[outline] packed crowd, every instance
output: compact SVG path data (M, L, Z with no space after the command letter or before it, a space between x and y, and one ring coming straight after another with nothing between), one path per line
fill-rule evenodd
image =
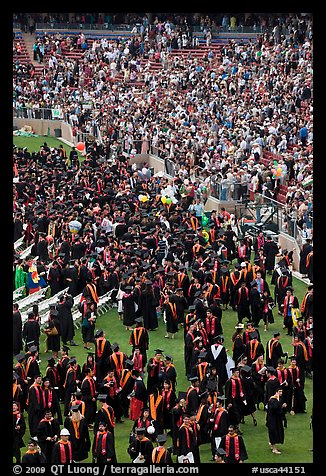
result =
M243 194L260 201L263 196L276 199L281 184L289 185L285 212L290 224L294 216L301 230L303 222L311 229L313 212L312 189L313 139L312 72L313 51L310 24L307 20L304 36L277 36L273 33L259 36L257 42L237 43L231 41L220 49L220 54L211 48L203 58L171 54L171 49L179 48L177 35L173 32L151 29L148 35L134 35L128 38L94 40L91 46L86 49L82 60L73 60L57 54L59 49L87 42L84 33L69 40L57 38L45 33L43 43L50 46L52 52L41 77L29 76L33 68L17 66L14 72L14 107L18 110L24 107L43 108L61 107L64 114L68 114L74 131L91 132L97 125L107 149L120 147L127 153L154 151L174 163L175 173L187 180L191 177L202 177L207 191L222 199L241 199ZM275 154L268 165L261 160L265 151ZM158 70L151 69L150 61L156 59L163 67ZM133 86L136 78L143 82L141 89ZM123 79L118 75L123 71Z
M131 461L157 462L192 459L197 464L200 460L200 444L211 443L212 458L227 462L244 462L248 457L240 426L247 415L256 423L255 412L261 403L266 411L269 441L272 452L278 454L277 444L284 442L285 415L305 412L304 382L312 376L313 322L313 285L300 303L292 286L291 256L262 231L256 238L237 236L234 217L223 208L206 215L203 209L215 175L230 185L221 198L227 198L233 184L240 198L252 192L250 199L257 200L260 192L273 192L280 183L290 184L287 205L295 209L304 229L311 224L312 191L302 183L312 172L312 38L274 38L274 33L249 44L230 43L221 49L221 55L194 60L190 57L170 58L159 73L144 70L144 89L134 89L131 81L116 81L111 66L115 60L126 67L140 59L130 40L99 42L87 49L81 62L56 58L39 79L18 68L14 77L15 107L29 103L38 107L51 107L59 102L65 111L75 115L79 130L95 120L100 127L103 141L86 142L86 158L81 164L75 147L68 156L63 146L50 149L45 142L38 152L14 147L14 242L23 237L26 245L34 245L29 258L14 257L14 288L25 286L28 295L49 284L51 297L68 288L48 312L46 323L47 351L53 351L43 378L38 363L41 330L37 305L23 324L18 306L14 305L14 424L14 456L19 463L23 436L28 425L31 441L23 462L46 461L56 463L87 460L89 453L97 462L116 461L114 445L115 424L125 417L135 421L128 449ZM190 383L185 392L175 393L176 370L171 356L162 357L162 349L155 349L155 356L147 356L150 332L158 327L158 310L163 317L167 339L174 339L176 332L184 332L184 371ZM109 290L123 325L131 332L132 355L126 354L95 325L99 300ZM273 323L272 307L276 306L294 348L290 366L285 367L286 353L282 350L279 331L262 347L258 326L262 321L265 331ZM145 162L139 171L133 162L132 155L152 149L176 165L174 179L153 174ZM68 354L75 337L71 311L73 298L80 294L81 331L85 349L93 350L84 365ZM229 307L235 314L237 323L233 339L232 360L228 359L224 345L222 314ZM301 258L302 274L308 274L313 283L311 235ZM276 178L276 164L262 164L263 149L279 154L280 176ZM149 47L169 57L168 47L157 41L159 34L156 30ZM164 448L168 431L172 436L173 448ZM82 103L91 102L93 109L83 110ZM266 282L269 274L274 293Z

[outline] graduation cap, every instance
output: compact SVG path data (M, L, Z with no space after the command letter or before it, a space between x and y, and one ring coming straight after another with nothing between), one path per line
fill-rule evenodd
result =
M195 311L196 307L195 305L190 305L188 308L188 309L190 312Z
M137 427L135 431L136 431L136 435L145 435L146 429L142 427Z
M164 351L160 349L154 349L154 352L157 354L163 354Z
M52 311L51 309L50 315L55 317L59 315L59 312L57 310L53 309Z
M244 324L242 323L237 323L237 326L236 324L235 329L244 329Z
M18 380L19 378L19 374L18 376L17 372L13 371L13 380Z
M280 332L279 331L275 331L273 334L273 337L276 337L280 336Z
M294 288L290 286L289 285L286 289L286 291L290 291L293 292L294 290Z
M240 367L240 371L243 371L247 373L251 371L251 367L247 365L244 365Z
M178 396L177 398L179 401L183 399L186 399L187 392L181 391L178 392Z
M33 353L37 352L37 347L34 345L33 345L29 348L29 352Z
M71 358L70 360L69 358L68 364L72 365L76 363L76 358Z
M215 337L214 336L213 342L219 343L223 343L224 341L224 337L223 335L219 335Z
M38 438L36 437L30 437L28 443L30 445L34 445L35 447L38 443Z
M166 355L165 358L165 360L172 361L173 359L171 355Z
M226 455L226 451L222 448L216 448L218 449L214 450L214 455L222 457Z
M51 356L47 358L47 361L50 363L54 363L55 362L55 358Z
M217 398L217 402L223 404L224 404L224 403L226 399L226 397L222 395L219 395Z
M153 284L152 281L148 280L145 282L146 287L147 286L149 286Z
M68 346L64 345L62 347L62 351L66 352L67 353L70 349Z
M115 351L119 349L119 344L115 342L115 343L112 344L111 347L113 351Z
M135 322L138 324L145 322L144 321L143 317L139 317L135 319Z
M198 356L198 358L202 359L202 360L206 358L207 356L207 352L200 352Z
M15 356L15 357L18 362L19 362L25 359L26 357L26 355L24 353L20 353Z
M195 376L194 376L187 379L191 382L199 381L199 377Z
M124 289L127 291L130 291L134 288L132 286L128 286Z
M291 360L297 360L297 357L294 355L293 355L288 358Z
M100 394L98 395L97 396L97 400L101 402L106 402L108 395L106 394Z
M124 367L127 368L132 368L134 366L134 362L132 360L128 359L127 358L124 364Z
M105 332L101 329L98 329L94 335L95 338L97 338L101 337L104 333Z
M157 435L157 442L160 443L165 443L167 440L167 435L165 434L161 434Z
M276 369L274 367L270 366L266 366L266 370L270 372L271 373L275 373L276 371Z

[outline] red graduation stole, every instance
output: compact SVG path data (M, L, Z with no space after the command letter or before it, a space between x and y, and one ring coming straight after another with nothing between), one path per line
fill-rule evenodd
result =
M49 410L52 406L53 393L52 390L47 388L42 390L43 403L43 407L45 408L49 408ZM47 394L47 399L46 397Z
M232 376L231 380L232 392L232 398L235 398L236 396L236 391L237 389L236 385L236 381L238 381L239 385L240 397L243 397L244 395L242 387L242 384L240 378L233 378Z
M223 412L227 411L223 408L218 408L216 411L215 415L214 428L215 432L218 429L219 423L223 413Z
M96 435L96 452L98 448L99 439L100 435L104 435L102 436L101 447L101 454L104 455L106 454L106 441L108 433L106 430L106 432L102 432L98 431Z
M230 451L230 438L233 438L234 440L234 457L236 460L240 459L239 444L239 438L237 435L233 435L227 434L226 437L225 444L226 442L226 447L225 452L226 450L226 455L228 458Z
M64 464L66 463L66 454L65 447L69 448L68 449L69 455L69 463L73 462L72 461L72 446L70 441L64 442L63 440L59 440L60 455L61 463Z

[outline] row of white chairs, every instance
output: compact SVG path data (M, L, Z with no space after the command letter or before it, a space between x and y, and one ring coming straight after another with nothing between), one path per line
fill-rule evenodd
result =
M31 306L31 305L36 304L43 300L43 299L46 294L47 290L49 286L45 286L47 287L42 288L38 291L27 296L15 302L18 304L20 312L24 311Z

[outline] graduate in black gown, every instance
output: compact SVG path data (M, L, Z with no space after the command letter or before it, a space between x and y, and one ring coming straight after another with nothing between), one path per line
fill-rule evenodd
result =
M142 313L144 321L144 327L148 330L154 330L158 328L158 322L157 311L156 309L159 304L155 296L153 288L151 281L145 281L145 288L142 292L140 301L141 305Z
M282 395L283 391L282 387L278 386L275 390L275 392L269 399L267 403L266 426L268 430L269 442L271 449L272 453L277 454L281 454L280 450L275 445L284 443L284 427L286 424L285 414L287 403L283 401Z
M220 443L219 448L226 450L225 461L227 463L242 463L249 458L248 456L244 441L241 435L237 433L235 426L229 424L229 427L227 435L223 436Z

